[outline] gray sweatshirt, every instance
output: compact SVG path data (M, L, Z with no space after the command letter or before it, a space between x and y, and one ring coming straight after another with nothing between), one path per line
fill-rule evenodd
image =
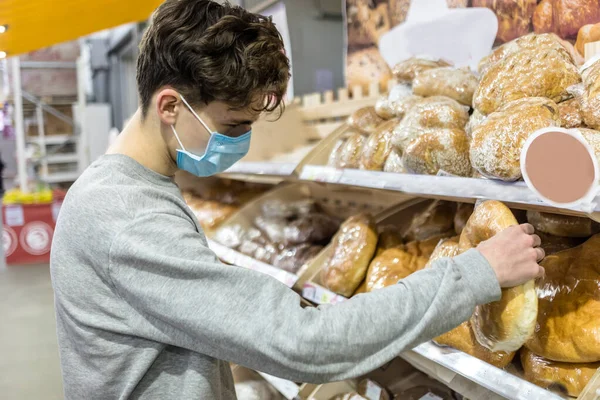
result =
M493 270L478 251L472 250L457 257L436 262L433 268L415 273L398 284L372 293L360 295L338 305L303 309L297 294L271 277L243 268L222 264L208 247L199 223L184 202L173 180L145 168L130 158L120 155L108 155L94 163L71 188L59 216L51 256L51 270L54 290L59 344L66 399L236 399L228 361L297 382L337 381L367 373L389 361L404 351L453 328L468 318L476 305L499 299L501 292Z

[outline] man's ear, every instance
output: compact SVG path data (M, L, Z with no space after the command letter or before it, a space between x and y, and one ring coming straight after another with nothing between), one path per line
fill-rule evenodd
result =
M169 125L175 125L183 103L178 92L171 88L161 88L156 95L156 108L157 114L162 123Z

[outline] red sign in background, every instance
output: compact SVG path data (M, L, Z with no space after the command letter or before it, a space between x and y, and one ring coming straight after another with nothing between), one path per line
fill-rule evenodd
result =
M62 202L56 202L51 204L19 205L2 205L3 230L2 235L2 241L7 265L42 263L48 263L56 219Z

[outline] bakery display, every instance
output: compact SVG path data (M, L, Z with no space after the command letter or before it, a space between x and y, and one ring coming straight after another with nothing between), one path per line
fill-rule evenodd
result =
M438 95L448 97L453 99L464 105L471 106L474 93L478 84L478 79L469 69L460 69L449 67L442 67L440 68L435 68L424 71L415 77L412 85L414 94L425 97L429 97Z
M343 296L348 297L352 295L364 279L370 262L376 250L378 237L374 221L369 214L361 214L350 218L344 222L332 240L332 253L322 270L321 280L328 289Z
M394 66L392 72L394 76L399 82L412 84L414 79L421 73L428 70L441 67L448 67L452 65L448 62L443 60L432 60L430 59L414 57L401 62Z
M536 230L547 234L562 237L585 238L600 232L600 225L596 222L588 218L570 216L533 211L527 211L527 219L529 223L533 225Z
M388 157L392 150L391 138L392 138L394 129L399 123L399 119L391 119L379 125L376 129L366 140L363 146L360 161L360 169L382 171Z
M579 97L582 114L584 123L589 127L595 129L600 129L600 59L594 62L582 72L583 89L578 97Z
M502 289L502 297L499 301L477 306L470 321L477 341L485 347L493 351L516 351L533 335L538 311L538 301L533 280L519 286ZM461 234L459 244L462 251L476 247L479 243L488 239L512 225L516 225L517 221L508 207L497 201L485 201L478 205L469 219Z
M537 4L537 0L498 1L496 0L472 0L471 7L486 7L491 9L496 14L498 21L497 41L505 42L509 41L524 35L530 32L531 21Z
M509 54L487 68L481 77L480 83L473 97L473 106L486 116L509 103L522 98L535 97L544 97L559 103L572 97L566 89L582 81L578 69L567 50L563 47L541 45Z
M539 299L539 311L535 333L526 344L527 348L537 354L552 361L571 362L600 362L600 327L597 316L600 311L600 288L598 284L600 277L600 264L598 255L600 251L600 235L595 235L580 246L548 256L540 263L546 270L545 276L537 282L537 291Z
M403 158L404 167L411 173L434 175L443 172L459 176L470 176L471 172L471 163L469 157L469 141L464 129L433 129L426 131L411 141L409 145L405 148Z
M348 168L355 169L359 168L364 144L366 139L365 136L357 132L351 134L346 138L345 143L340 149L339 164L335 166L342 168Z
M592 363L568 363L551 361L539 356L525 348L520 350L520 357L524 372L524 378L530 382L544 388L554 388L570 396L575 397L579 396L600 366L600 362Z
M539 129L552 126L559 126L561 122L558 107L552 100L540 97L527 97L508 103L490 115L473 130L470 147L470 158L473 167L486 177L509 181L521 179L520 154L525 140L534 132Z

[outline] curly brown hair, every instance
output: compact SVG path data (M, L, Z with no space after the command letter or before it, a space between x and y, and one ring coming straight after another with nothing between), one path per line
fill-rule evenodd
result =
M140 44L140 52L137 64L137 82L144 118L147 113L153 95L159 88L168 85L179 91L193 105L207 104L212 101L223 101L233 108L240 109L251 107L256 111L272 111L283 108L283 101L290 75L290 67L281 36L270 18L248 12L242 8L227 3L221 4L208 0L166 0L155 12ZM265 99L257 109L257 99Z

